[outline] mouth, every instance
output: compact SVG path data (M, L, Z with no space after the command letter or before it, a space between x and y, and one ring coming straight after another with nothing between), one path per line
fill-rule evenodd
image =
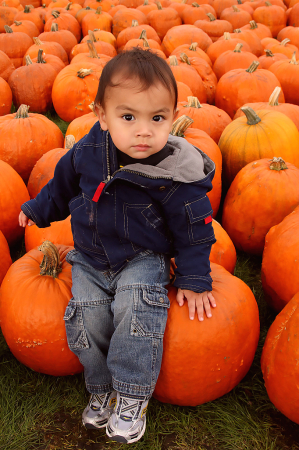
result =
M149 145L143 144L139 144L134 146L133 146L136 150L143 151L145 151L149 149L150 147Z

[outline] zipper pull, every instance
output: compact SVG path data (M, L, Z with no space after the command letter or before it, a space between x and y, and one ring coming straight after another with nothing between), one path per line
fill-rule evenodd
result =
M110 180L111 179L110 175L108 175L106 180L102 181L97 188L94 195L92 199L94 202L98 202L98 201L105 186Z

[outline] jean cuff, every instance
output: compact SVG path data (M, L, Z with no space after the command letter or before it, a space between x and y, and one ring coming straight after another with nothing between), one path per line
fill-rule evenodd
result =
M91 394L102 394L111 392L113 389L112 382L111 384L95 385L90 384L86 384L87 391Z
M138 385L121 382L113 378L113 388L120 393L135 397L143 400L147 400L151 397L154 390L155 386L140 386Z

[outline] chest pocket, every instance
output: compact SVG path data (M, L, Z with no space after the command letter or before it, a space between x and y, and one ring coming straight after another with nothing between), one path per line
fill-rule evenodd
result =
M168 236L167 229L165 225L165 221L157 209L151 204L133 204L131 205L126 203L124 206L124 219L125 237L133 242L137 240L138 241L140 236L148 237L156 233L168 240ZM143 245L147 244L143 241Z
M96 209L95 204L91 200L86 194L83 193L78 196L72 199L69 203L69 207L71 215L72 221L71 219L73 238L77 245L83 249L97 253L99 252L96 242Z
M188 224L188 232L190 244L194 245L210 241L215 241L215 238L211 220L209 218L212 216L213 212L210 202L206 195L197 199L185 203L185 207L187 216Z

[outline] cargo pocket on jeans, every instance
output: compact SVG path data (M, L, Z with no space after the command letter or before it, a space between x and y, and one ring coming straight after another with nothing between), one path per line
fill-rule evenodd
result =
M89 345L86 332L83 321L82 308L83 307L72 304L69 304L66 309L64 317L65 324L68 344L70 349L75 350L80 350L85 348L89 348Z
M130 333L132 336L143 337L162 338L164 334L167 318L167 310L170 306L170 302L168 298L166 289L160 288L157 290L144 289L140 288L135 290L134 297L134 308L132 318Z

